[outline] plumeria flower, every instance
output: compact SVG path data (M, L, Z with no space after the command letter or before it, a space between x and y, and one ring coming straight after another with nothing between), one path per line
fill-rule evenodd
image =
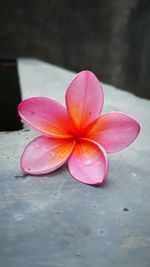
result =
M140 128L139 124L132 117L120 112L110 112L100 115L102 111L104 99L103 90L99 81L92 72L86 70L80 72L72 81L66 92L66 108L54 100L44 97L32 97L21 102L18 108L18 111L23 121L40 134L39 136L26 146L21 158L21 167L24 172L31 174L37 175L49 173L57 169L68 161L68 167L72 176L81 182L88 184L95 185L103 183L107 175L108 169L108 159L107 154L110 153L120 151L132 143L138 135Z

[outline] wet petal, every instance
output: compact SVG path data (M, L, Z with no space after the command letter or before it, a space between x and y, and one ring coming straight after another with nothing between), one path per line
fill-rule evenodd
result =
M67 160L71 153L74 146L74 140L68 139L70 140L64 139L54 139L44 136L40 136L35 139L30 143L29 143L25 149L21 158L21 162L20 163L23 170L24 171L31 174L43 174L51 172L55 170L64 164Z
M115 152L121 150L126 147L130 145L135 139L139 133L140 129L140 125L138 124L136 120L125 114L120 112L108 112L110 113L103 114L96 122L91 125L90 129L86 132L86 136L91 139L94 140L103 146L104 149L108 152Z
M103 182L106 177L108 169L108 162L106 153L103 148L99 145L95 143L83 140L81 141L76 143L75 147L71 156L68 161L68 164L69 170L72 176L81 182L88 184L95 185L97 185L103 183Z
M87 71L82 71L74 78L69 87L66 93L66 105L69 113L71 117L74 121L76 125L79 129L82 129L94 120L99 117L100 114L102 110L103 104L103 90L101 85L99 81L96 77L92 72L85 70Z
M68 125L69 125L67 112L65 108L62 105L55 101L45 97L34 97L25 100L21 102L18 108L18 111L23 121L27 123L30 127L40 132L49 136L60 137L64 137L64 138L69 136L68 129Z

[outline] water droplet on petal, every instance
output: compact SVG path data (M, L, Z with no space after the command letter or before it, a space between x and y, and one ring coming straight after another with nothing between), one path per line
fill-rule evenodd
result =
M85 166L89 166L93 164L93 161L91 160L86 160L84 163Z
M40 145L36 144L36 148L39 148L39 146Z
M43 152L47 152L47 149L45 148L43 148Z

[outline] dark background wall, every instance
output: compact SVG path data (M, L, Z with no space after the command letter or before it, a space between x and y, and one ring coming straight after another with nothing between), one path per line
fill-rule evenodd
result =
M12 0L0 0L0 58L32 57L36 57L54 64L73 70L78 71L82 69L90 69L96 73L103 81L122 88L131 91L140 96L150 98L150 92L149 88L150 82L149 76L150 68L150 0L82 0L78 1L66 0L29 0Z

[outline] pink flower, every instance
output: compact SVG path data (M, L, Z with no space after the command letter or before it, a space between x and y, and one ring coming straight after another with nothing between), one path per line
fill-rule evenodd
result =
M49 173L57 169L68 161L68 167L72 176L81 182L88 184L95 185L103 183L107 175L108 169L108 162L107 153L117 152L126 147L134 141L140 130L139 124L132 117L120 112L110 112L100 115L103 107L104 98L102 86L94 74L89 71L81 71L73 80L69 86L66 93L66 108L57 102L45 97L35 97L27 99L21 102L19 106L18 111L23 121L29 125L33 129L42 134L29 143L26 147L21 158L21 168L27 173L37 175Z

